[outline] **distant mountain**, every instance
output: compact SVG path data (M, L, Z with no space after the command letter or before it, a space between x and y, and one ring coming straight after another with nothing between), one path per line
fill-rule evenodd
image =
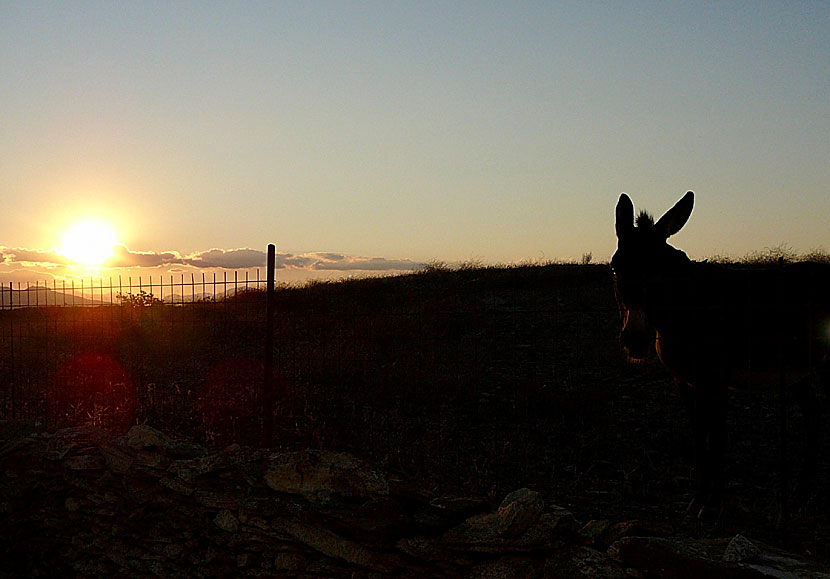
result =
M120 305L121 301L117 298L118 291L112 291L112 302L110 296L109 288L104 288L102 299L100 291L96 289L92 298L79 295L81 289L77 288L75 293L54 290L47 287L37 286L26 289L10 289L0 286L0 309L20 308L25 307L72 306ZM162 301L166 304L184 304L207 301L221 301L228 297L243 294L244 290L237 290L229 289L228 291L186 293L165 294Z
M85 297L65 292L56 291L42 286L25 289L14 289L10 290L5 288L0 289L0 307L4 309L23 307L65 306L76 306L109 305L109 296L105 295L104 300Z

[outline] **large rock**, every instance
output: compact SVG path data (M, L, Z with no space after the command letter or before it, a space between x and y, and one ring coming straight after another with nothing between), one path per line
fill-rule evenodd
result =
M544 570L544 577L607 579L630 579L633 577L618 562L602 552L583 546L568 546L546 559Z
M169 441L169 437L160 431L147 425L136 425L129 430L125 437L126 445L133 449L137 450L155 447L161 448Z
M302 495L312 501L318 501L331 494L346 498L368 498L388 494L388 481L383 475L358 459L348 454L319 450L309 450L299 452L275 454L268 459L264 477L267 485L274 491Z
M508 494L496 512L473 516L445 533L441 540L444 545L452 549L494 553L516 552L555 548L574 538L580 526L569 511L552 505L548 512L543 513L544 505L539 494L524 488Z
M581 529L569 511L546 503L539 493L524 488L507 495L498 508L486 513L487 503L478 498L436 497L419 485L387 484L387 479L372 467L344 453L313 451L281 454L233 445L221 451L208 452L199 446L171 439L153 428L136 426L129 436L115 438L96 428L65 429L49 435L21 432L22 442L0 438L3 467L0 479L0 559L9 563L0 576L170 577L267 576L294 577L455 577L500 578L587 577L614 579L625 577L789 577L830 579L826 569L739 535L731 540L705 541L654 536L665 531L651 522L594 521Z
M683 579L694 579L700 577L720 577L728 579L761 578L776 577L806 579L830 579L830 575L826 569L787 553L750 540L740 535L728 544L723 540L701 541L683 538L626 537L609 546L608 553L625 566L635 568L646 574L661 577Z
M402 558L395 554L380 553L367 548L357 542L338 535L326 529L317 527L294 521L276 519L271 522L273 528L289 535L301 543L327 556L336 558L358 566L382 572L390 572L403 566Z

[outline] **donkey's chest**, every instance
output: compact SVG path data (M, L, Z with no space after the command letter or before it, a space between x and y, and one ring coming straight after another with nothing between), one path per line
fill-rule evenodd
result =
M691 340L686 337L677 340L657 333L656 350L662 363L678 380L695 385L716 383L736 390L764 390L798 382L810 376L821 364L819 358L811 359L808 346L800 340L786 340L760 335L740 340L727 336L710 337L708 344L705 338Z

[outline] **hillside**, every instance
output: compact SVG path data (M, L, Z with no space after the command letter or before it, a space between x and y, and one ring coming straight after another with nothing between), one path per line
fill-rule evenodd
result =
M669 534L731 536L740 532L781 546L785 541L777 523L778 443L775 393L736 394L731 396L728 505L720 527L702 531L684 513L692 491L692 458L689 422L668 375L654 358L639 366L626 363L618 345L619 320L608 266L552 265L506 268L435 269L420 274L279 288L276 295L276 429L269 446L286 452L315 448L349 453L404 481L415 481L437 495L478 496L494 501L523 486L541 493L545 500L580 513L584 519L640 520ZM69 343L76 353L93 351L114 358L135 390L135 400L121 408L113 397L106 407L117 416L110 424L120 430L137 421L220 448L229 442L261 443L257 398L261 380L263 294L251 291L225 304L205 303L183 308L73 308L14 312L16 327L31 324L33 341L53 353ZM788 523L792 548L823 558L830 556L827 493L830 477L824 467L817 496ZM56 426L90 422L90 411L67 414L59 409L84 407L60 388L48 399ZM800 422L793 412L788 444L797 458ZM54 328L65 328L72 340L55 336ZM106 412L91 422L107 426ZM48 376L48 363L37 367ZM50 332L35 336L41 326Z

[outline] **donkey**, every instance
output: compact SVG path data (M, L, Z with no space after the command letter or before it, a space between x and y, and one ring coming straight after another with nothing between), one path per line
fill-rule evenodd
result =
M642 210L635 221L633 201L623 192L616 206L616 233L619 244L611 262L616 295L622 318L621 344L631 361L643 361L654 344L660 360L673 376L691 410L695 447L696 494L689 506L690 513L698 512L698 517L720 511L724 486L723 455L726 438L726 394L728 388L785 387L798 403L805 420L806 454L799 482L802 490L808 490L815 475L820 433L820 412L815 386L830 387L830 266L813 263L801 263L769 268L727 266L694 261L666 241L683 228L692 213L695 195L690 191L657 221Z

